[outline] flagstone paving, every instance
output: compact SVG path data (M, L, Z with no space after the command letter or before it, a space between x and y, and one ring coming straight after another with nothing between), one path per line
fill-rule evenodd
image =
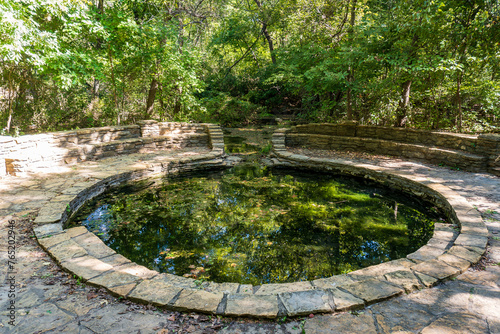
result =
M157 333L182 332L207 333L218 331L229 333L408 333L500 333L500 178L489 175L450 170L396 159L346 160L348 164L368 164L418 177L431 183L437 183L452 189L463 197L481 213L488 228L487 239L479 237L458 240L464 246L455 246L452 254L439 255L439 266L446 268L446 275L457 276L432 288L418 289L435 284L440 274L434 273L435 267L424 261L416 272L407 269L408 263L400 262L396 270L386 273L384 288L370 286L372 280L360 290L354 290L363 274L349 276L339 290L327 278L316 283L331 287L329 296L321 291L301 286L294 295L292 290L278 291L281 287L266 286L255 291L242 286L239 294L230 294L231 286L207 286L199 291L179 288L179 284L164 284L174 279L163 274L156 276L132 265L117 254L109 253L95 263L95 241L81 229L65 233L57 239L40 239L42 246L52 249L58 246L68 251L56 261L77 268L90 270L90 284L102 285L110 281L120 282L107 290L118 295L131 293L129 299L141 301L145 294L154 294L159 306L171 303L174 309L185 310L185 305L202 312L244 315L254 308L263 316L277 316L282 306L290 315L299 317L285 320L282 315L277 321L221 319L197 314L184 314L135 305L112 297L107 293L85 285L63 273L34 241L29 227L35 212L44 212L48 220L61 214L54 198L62 200L76 188L85 189L86 185L119 170L143 164L148 165L155 161L206 153L200 152L178 151L160 155L134 155L86 163L52 174L42 174L19 178L8 177L0 180L0 202L1 230L0 247L2 268L6 268L8 257L8 221L15 221L15 230L17 234L15 276L15 322L16 326L9 325L9 275L3 275L0 285L0 332L13 333L57 332L80 333ZM469 264L478 260L477 252L470 250L482 246L488 241L488 252L479 265L460 273ZM302 161L307 161L307 157L338 158L337 156L323 156L329 152L302 151L292 153ZM321 309L328 313L333 306L350 312L308 316L309 310ZM366 300L376 301L372 295L394 297L365 307ZM138 277L146 278L160 286L145 286L141 291ZM278 305L265 289L281 294L282 304ZM107 274L113 277L100 275L108 270L110 265L124 270ZM218 310L221 301L228 292L224 310ZM45 226L46 234L54 233L49 226ZM423 252L420 260L427 261Z

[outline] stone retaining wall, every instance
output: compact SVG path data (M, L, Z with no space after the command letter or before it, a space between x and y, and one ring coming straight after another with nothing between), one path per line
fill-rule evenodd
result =
M76 163L88 160L96 160L122 154L155 152L155 150L205 146L210 146L207 124L199 124L146 121L141 121L136 125L93 128L15 137L0 136L0 176L22 174L39 171L48 171L54 167Z
M394 128L358 125L353 123L345 124L310 124L296 126L286 132L286 145L291 147L298 146L320 149L331 149L347 151L357 151L395 156L412 159L421 160L435 164L440 164L475 172L486 171L500 175L500 135L492 134L471 135L418 130L401 128Z

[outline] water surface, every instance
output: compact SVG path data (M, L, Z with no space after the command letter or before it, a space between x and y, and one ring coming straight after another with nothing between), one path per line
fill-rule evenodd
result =
M439 217L435 209L407 196L350 178L314 173L272 170L255 165L236 166L228 172L208 173L154 182L148 181L122 186L95 199L79 212L73 221L80 221L103 240L108 246L135 262L155 270L203 280L249 284L292 282L332 276L405 256L425 244L432 235L434 223Z

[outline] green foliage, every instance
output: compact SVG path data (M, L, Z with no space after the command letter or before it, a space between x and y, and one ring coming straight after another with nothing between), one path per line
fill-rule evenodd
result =
M272 149L273 146L271 142L268 143L264 146L261 148L260 153L265 155L269 154L269 153Z
M220 92L209 98L203 98L202 103L210 116L224 126L233 127L241 125L247 125L258 120L262 116L266 116L266 108L242 99L232 97L227 94Z
M307 0L238 1L228 0L213 2L186 0L182 2L140 1L102 1L102 8L96 3L79 0L40 0L12 1L0 0L0 124L24 132L98 126L106 124L131 123L141 119L213 121L230 126L255 122L264 114L292 114L304 121L340 121L348 117L348 106L352 108L352 117L363 124L394 125L400 117L405 126L429 129L448 129L458 131L497 131L500 117L500 7L497 1L446 0L442 1L406 0L391 2L376 0L351 1Z

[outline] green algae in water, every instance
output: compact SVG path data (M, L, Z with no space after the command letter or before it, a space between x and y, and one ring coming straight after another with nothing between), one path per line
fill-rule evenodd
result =
M258 146L249 144L246 143L246 138L238 136L225 136L224 139L225 144L224 151L230 154L246 154L251 153L255 154L259 152L260 148Z
M271 171L265 168L244 166L234 168L228 172L162 180L160 185L152 186L144 182L126 185L93 200L73 221L83 220L83 224L102 238L107 245L134 262L158 271L218 282L234 282L257 285L267 283L292 282L332 276L405 256L425 244L432 235L434 222L438 217L400 193L396 199L393 191L364 185L353 179L312 173Z

